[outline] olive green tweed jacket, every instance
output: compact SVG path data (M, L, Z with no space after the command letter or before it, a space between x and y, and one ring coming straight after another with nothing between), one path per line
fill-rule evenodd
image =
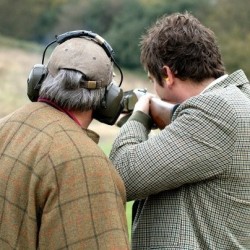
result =
M108 249L129 249L124 205L126 200L124 184L105 155L89 136L95 134L88 130L83 130L70 118L64 113L44 103L30 103L6 117L0 120L0 249Z

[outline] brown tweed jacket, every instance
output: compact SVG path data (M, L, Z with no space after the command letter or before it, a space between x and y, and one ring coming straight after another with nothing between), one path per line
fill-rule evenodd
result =
M110 162L89 135L94 133L87 130L83 130L67 115L44 103L31 103L0 120L0 249L106 249L129 249L126 220L124 207L125 201L125 191L123 183Z

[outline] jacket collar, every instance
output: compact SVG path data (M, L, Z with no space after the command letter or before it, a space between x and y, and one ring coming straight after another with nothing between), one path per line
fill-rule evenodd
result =
M70 117L73 121L81 127L79 121L77 119L70 111L63 108L58 105L52 101L49 100L44 98L40 98L39 97L38 102L42 102L47 104L56 109L64 113ZM100 137L98 134L93 131L89 129L81 128L86 134L89 138L93 140L96 144L98 144Z
M86 133L89 138L93 140L96 144L98 144L100 137L97 133L92 130L88 129L86 129L82 128L82 130Z
M249 84L249 81L246 76L243 70L238 70L229 75L224 79L221 81L220 81L214 85L213 85L204 91L204 93L208 91L217 89L222 88L224 88L230 85L239 86L241 86L245 84Z

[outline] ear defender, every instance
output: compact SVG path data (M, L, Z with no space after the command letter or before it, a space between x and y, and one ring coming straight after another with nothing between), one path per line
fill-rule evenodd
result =
M61 44L68 40L73 38L84 37L88 38L91 40L93 40L103 48L107 55L119 70L121 76L119 85L117 86L112 82L107 86L104 98L103 103L100 108L94 110L94 118L100 122L105 123L109 125L113 125L116 121L120 114L123 109L123 91L120 87L122 83L123 79L123 73L120 67L116 62L114 58L114 52L112 48L107 41L97 34L90 31L82 30L77 30L64 33L55 37L55 40L49 43L44 50L42 58L42 64L36 64L32 69L28 77L27 82L27 94L29 98L32 102L36 102L39 97L39 92L42 84L44 80L48 74L48 69L44 64L45 54L48 48L54 43ZM93 84L93 81L88 81L88 84ZM95 88L96 88L96 83L94 84Z
M94 112L93 118L101 122L109 125L113 125L116 121L121 113L124 107L123 102L123 90L119 87L111 82L107 87L105 96L102 105L97 109Z
M28 77L27 82L27 94L29 98L32 102L36 102L39 96L39 92L41 87L41 85L47 74L47 69L45 65L41 64L36 64L32 69Z

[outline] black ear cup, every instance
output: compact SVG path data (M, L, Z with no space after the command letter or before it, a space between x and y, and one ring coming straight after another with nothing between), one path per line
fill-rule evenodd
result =
M30 100L33 102L37 101L37 100L39 96L39 91L41 87L42 82L46 76L47 74L47 69L45 65L41 64L36 64L32 69L27 80L27 94Z
M116 121L124 107L123 100L123 91L120 87L122 83L123 79L123 74L121 69L114 59L114 52L111 46L101 37L95 33L90 31L80 30L73 31L67 32L56 37L56 39L48 44L44 50L42 60L42 64L36 64L32 69L27 80L27 94L29 98L32 102L36 102L39 97L39 93L42 84L48 73L48 70L44 63L45 54L47 50L52 44L56 43L60 44L64 42L69 39L77 37L88 37L95 40L105 51L108 56L114 63L120 72L121 77L119 86L117 86L112 82L106 87L106 91L104 99L102 105L98 109L94 110L94 118L101 122L109 125L113 125Z
M116 85L112 83L110 83L107 87L104 104L101 107L94 111L93 119L94 118L101 122L109 125L113 125L115 123L124 107L123 104L123 90L119 87Z

